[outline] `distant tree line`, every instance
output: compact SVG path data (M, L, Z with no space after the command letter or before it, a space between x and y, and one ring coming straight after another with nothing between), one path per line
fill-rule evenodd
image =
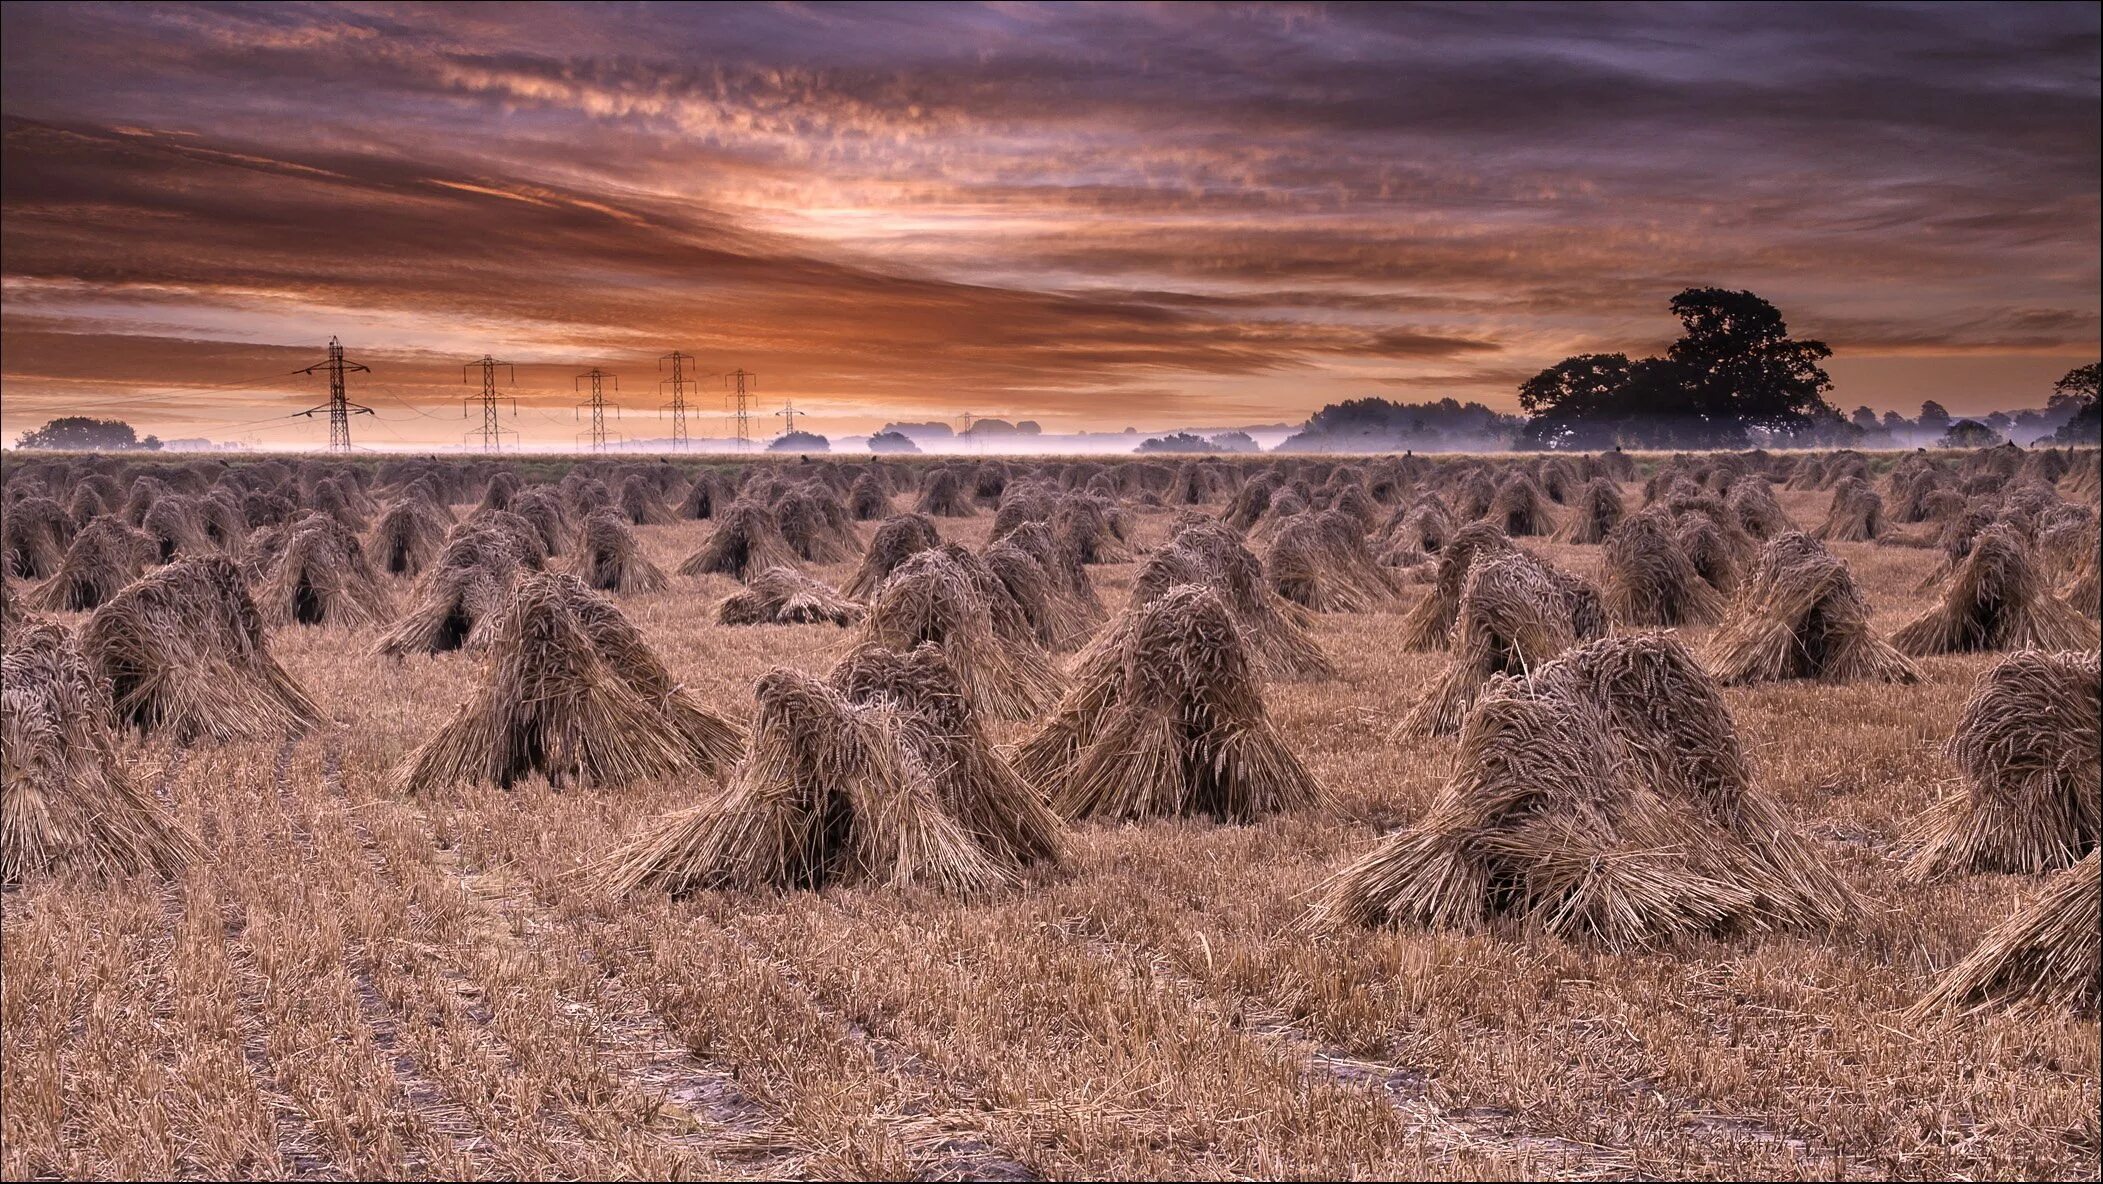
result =
M163 445L155 435L138 438L133 427L124 421L73 416L54 419L35 429L23 432L16 441L19 448L82 451L125 451L136 450L159 451Z

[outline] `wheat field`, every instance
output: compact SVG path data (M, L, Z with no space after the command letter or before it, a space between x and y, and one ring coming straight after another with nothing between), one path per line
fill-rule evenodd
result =
M1393 645L1399 613L1320 614L1313 631L1341 673L1333 683L1268 683L1267 704L1290 745L1331 793L1330 805L1238 827L1196 822L1074 826L1065 867L968 902L921 890L607 895L600 861L666 811L704 800L710 783L557 792L538 780L404 797L391 775L476 684L475 657L378 658L372 628L280 627L270 648L333 722L299 738L176 747L161 737L126 742L139 777L202 839L208 855L171 882L39 878L6 893L0 1007L0 1170L9 1178L1277 1178L2095 1178L2099 1169L2099 1028L2092 1017L1993 1014L1927 1026L1903 1018L1934 979L2036 890L2029 877L1977 874L1921 887L1901 876L1909 827L1957 775L1942 746L1992 655L1925 658L1920 686L1773 684L1725 691L1758 779L1869 905L1840 932L1730 935L1621 954L1514 930L1309 932L1300 921L1328 876L1425 810L1451 768L1456 741L1401 735L1395 726L1446 659ZM822 675L853 635L830 625L720 627L713 611L734 580L674 576L666 590L617 598L679 680L714 711L745 718L756 678L778 664ZM1886 635L1923 607L1936 550L1836 542ZM692 521L637 530L650 559L672 572L711 527ZM1572 573L1597 576L1601 547L1520 541ZM1105 605L1121 606L1137 565L1089 568ZM1796 525L1817 525L1830 493L1777 491ZM939 520L945 539L983 545L992 516ZM1168 514L1134 514L1139 547L1163 543ZM838 586L852 562L808 569Z

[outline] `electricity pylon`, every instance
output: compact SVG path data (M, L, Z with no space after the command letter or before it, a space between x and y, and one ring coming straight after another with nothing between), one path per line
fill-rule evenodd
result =
M729 398L733 400L734 434L740 451L749 451L752 445L749 417L749 403L750 391L757 388L757 374L740 369L723 375L726 384L732 388Z
M793 434L795 430L795 420L797 415L807 415L808 413L799 411L793 407L792 400L785 400L785 404L783 409L774 413L779 417L785 417L787 423L786 434Z
M316 413L326 410L329 416L330 432L329 452L334 453L347 453L351 451L349 420L351 414L374 415L372 408L348 402L344 376L347 371L370 372L369 367L345 359L339 340L332 336L326 361L315 364L296 372L310 374L323 369L329 371L330 393L328 403L297 413L311 418Z
M619 390L617 376L596 368L574 378L573 387L588 379L590 383L590 399L577 405L579 416L583 408L589 407L591 414L591 424L588 434L591 440L592 452L604 452L606 437L603 419L606 408L611 405L619 418L619 405L606 403L603 385L605 380L613 378L615 391Z
M660 413L669 408L673 418L672 439L675 450L685 451L690 447L687 420L686 388L690 384L684 365L693 358L676 350L659 358L659 369L662 374L666 362L670 361L670 376L660 380L660 387L670 386L671 400L660 407Z
M480 436L484 452L502 452L502 436L507 434L517 436L517 432L500 427L498 404L500 400L507 399L511 402L513 417L517 416L517 403L514 397L498 395L494 371L501 366L507 371L507 385L515 385L515 373L510 363L500 362L486 354L479 361L463 365L463 382L469 381L468 371L475 368L481 370L481 393L479 397L463 397L463 417L467 416L469 403L478 401L481 407L482 423L481 429L464 434L469 438Z

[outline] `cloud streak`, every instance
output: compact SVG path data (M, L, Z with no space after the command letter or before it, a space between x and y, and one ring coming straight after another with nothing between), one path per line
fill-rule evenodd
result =
M1262 405L1265 419L1295 419L1328 400L1373 393L1511 401L1512 378L1578 349L1653 348L1671 334L1664 299L1690 282L1754 288L1842 352L1843 403L2039 402L2051 376L2097 351L2098 18L2088 6L1791 7L941 6L494 7L361 5L10 6L4 14L5 422L10 433L90 393L140 406L142 426L197 434L278 405L245 390L204 403L225 367L302 360L334 333L385 367L406 439L447 444L457 361L486 351L529 362L547 405L566 407L567 373L602 364L649 383L656 355L682 348L711 368L760 370L768 391L820 409L820 430L854 431L900 415L1001 413L1070 428L1164 427ZM1937 388L1919 358L1965 355L1964 391Z

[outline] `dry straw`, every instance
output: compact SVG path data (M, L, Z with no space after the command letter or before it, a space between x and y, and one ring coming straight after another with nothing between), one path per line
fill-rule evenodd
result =
M954 470L948 467L940 467L930 471L915 507L917 513L938 517L974 517L977 511Z
M745 498L740 498L717 514L715 528L699 550L685 560L678 569L680 575L722 574L743 582L774 566L796 566L798 557L783 537L773 513L765 504Z
M282 544L256 588L256 600L265 620L272 625L364 625L387 620L393 616L392 597L370 565L358 537L333 517L309 513L283 532Z
M1252 660L1224 598L1212 588L1187 584L1174 588L1136 612L1133 627L1125 633L1121 667L1079 697L1101 707L1077 729L1057 717L1050 726L1060 735L1032 745L1055 808L1068 817L1128 820L1195 815L1236 822L1318 804L1324 793L1271 724ZM1055 748L1064 750L1056 759L1046 759Z
M1974 951L1944 974L1907 1015L1913 1023L2001 1008L2036 1014L2069 1011L2092 1018L2099 1007L2099 968L2103 962L2103 851L2092 851L2076 865L2056 874L2037 898L1990 931Z
M1332 509L1301 514L1278 530L1264 565L1269 585L1280 597L1316 612L1370 612L1393 608L1399 594L1366 546L1363 523L1355 514Z
M27 607L41 611L58 612L92 611L140 576L155 554L154 541L113 515L103 515L89 521L77 534L54 575L23 598Z
M719 602L716 616L720 624L735 626L761 625L828 624L845 627L861 620L865 611L862 605L838 594L828 585L784 566L768 569L752 579L745 588Z
M438 555L453 525L445 512L433 503L417 498L403 498L388 506L377 519L366 544L366 552L379 570L390 575L418 577Z
M170 733L179 741L267 736L300 731L322 721L320 710L267 652L262 621L237 565L220 555L179 561L133 582L96 610L81 633L81 648L92 673L110 688L112 719L120 726Z
M1818 529L1816 537L1825 541L1856 542L1874 541L1891 533L1885 521L1882 498L1866 482L1849 476L1836 484L1826 520Z
M1602 543L1626 515L1625 505L1618 488L1612 481L1602 477L1595 477L1585 483L1575 496L1573 512L1556 536L1557 541L1571 544L1590 545Z
M0 661L0 883L13 884L61 869L74 869L113 878L149 873L172 874L201 855L198 842L125 770L109 727L106 689L90 670L73 636L60 625L37 623L9 627Z
M1446 649L1450 643L1468 573L1478 558L1517 552L1517 546L1494 524L1474 522L1455 532L1439 552L1433 588L1402 617L1397 644L1406 651L1429 651Z
M967 893L1011 884L1014 874L944 810L936 780L917 756L924 721L889 699L858 704L828 685L799 672L778 668L759 679L752 749L730 774L726 790L706 804L668 816L650 833L609 858L609 890L618 895L651 888L678 894L707 889L820 889L836 884L916 885Z
M1025 720L1057 699L1063 684L1045 649L1036 643L1021 611L986 567L960 548L945 547L919 553L900 565L878 589L861 632L864 641L905 652L926 641L940 645L977 709L996 719Z
M1444 736L1459 731L1478 694L1498 675L1528 673L1551 660L1579 639L1568 601L1541 561L1516 549L1512 553L1480 557L1470 568L1453 629L1452 658L1426 695L1403 719L1405 731Z
M914 555L938 546L941 540L934 522L923 514L910 513L888 516L876 529L855 572L841 590L844 595L857 599L868 599L896 568Z
M591 512L579 533L578 544L569 569L589 588L621 594L661 591L667 584L665 573L645 555L628 519L623 513L608 507Z
M417 793L459 782L483 782L505 787L537 773L556 786L604 787L663 777L710 775L734 757L740 744L736 728L695 704L616 607L565 573L539 573L522 578L491 637L482 682L438 733L409 756L398 777L405 792Z
M1504 917L1564 937L1586 937L1614 949L1647 946L1676 934L1745 927L1836 924L1858 908L1845 884L1820 862L1774 804L1753 786L1720 692L1669 633L1593 641L1527 678L1498 678L1485 690L1463 729L1458 770L1423 820L1384 841L1333 879L1310 920L1320 926L1409 924L1472 930Z
M1726 622L1712 640L1707 659L1716 676L1727 685L1806 679L1829 683L1879 681L1910 684L1920 680L1917 666L1871 631L1869 606L1855 585L1846 565L1813 539L1794 530L1776 536L1764 547L1758 564Z
M1668 626L1713 623L1721 618L1725 602L1715 588L1703 578L1673 532L1671 522L1653 508L1629 517L1610 533L1605 545L1605 608L1614 621L1635 626Z
M1980 532L1947 581L1940 602L1897 631L1892 640L1897 649L1913 656L2033 648L2052 650L2084 650L2098 647L2098 627L2052 593L2043 580L2033 553L2018 531L2008 525L1993 525Z
M2103 783L2103 700L2097 653L2054 653L2028 650L2006 656L1982 679L1967 704L1948 747L1964 776L1963 790L1936 803L1917 830L1921 845L1908 868L1918 879L1975 872L2032 873L2066 867L2097 847L2103 812L2097 786Z

